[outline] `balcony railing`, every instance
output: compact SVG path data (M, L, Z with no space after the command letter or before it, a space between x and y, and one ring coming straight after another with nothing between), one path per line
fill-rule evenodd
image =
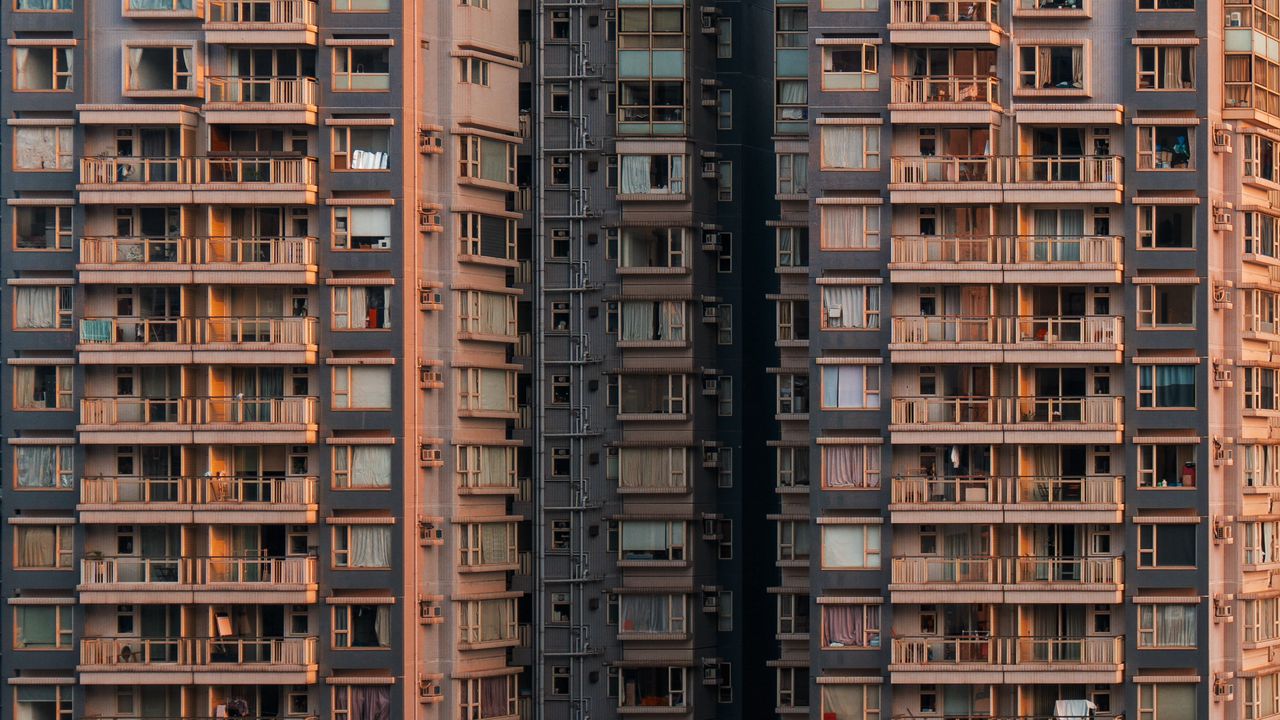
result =
M266 343L281 345L310 345L315 343L318 320L313 317L212 317L152 318L130 317L108 317L104 318L85 318L80 321L80 344L108 346L119 344L161 344L196 345Z
M81 569L81 585L145 584L150 585L199 585L222 584L272 585L293 585L312 584L316 582L316 557L308 556L275 558L223 557L192 557L158 558L123 556L83 559Z
M962 103L966 102L985 103L999 103L999 81L998 77L982 76L894 76L892 84L892 103Z
M1122 158L1118 156L932 156L892 158L892 182L900 184L979 183L984 184L1081 182L1086 183L1120 183L1123 176Z
M999 15L999 0L894 0L892 8L892 22L899 23L952 22L995 22Z
M1120 557L1060 557L1038 556L1006 557L982 556L949 557L939 556L918 556L914 557L894 557L892 561L892 582L896 584L918 584L951 585L976 583L994 585L1047 585L1062 586L1066 589L1082 585L1115 585L1122 582L1124 558Z
M131 397L95 397L83 398L81 406L81 423L87 425L113 425L147 423L194 424L221 423L264 425L273 424L310 424L315 422L319 399L308 396L273 398L232 397L145 398Z
M1108 476L1074 477L1050 476L1023 476L1011 477L965 476L949 477L897 476L892 479L892 502L900 504L925 505L948 505L972 503L1041 505L1057 509L1062 506L1083 505L1112 505L1123 501L1123 477Z
M1123 636L1097 637L994 637L975 634L969 635L894 638L892 645L892 663L917 665L1016 665L1020 664L1083 665L1106 665L1119 663L1123 655Z
M1121 342L1124 319L1118 316L1057 317L940 316L901 316L892 318L892 343L942 345L960 343L985 343L1002 345L1035 347L1050 344L1114 345Z
M1123 262L1123 236L1066 236L1032 235L1025 236L958 237L952 236L895 236L892 240L892 262L900 264L1025 264L1050 266L1054 264L1077 263L1107 265L1114 265Z
M318 481L316 477L302 476L271 477L229 476L176 477L86 477L81 480L81 503L93 505L140 505L157 506L167 504L191 505L210 504L233 504L260 507L283 505L310 505L316 502Z
M150 183L166 183L199 185L208 183L257 184L296 184L315 185L318 165L314 157L237 157L86 157L81 160L80 183L87 184L130 185Z
M310 265L315 263L317 240L313 237L188 237L166 238L124 237L85 237L81 239L80 263L98 265L185 264L273 265Z
M317 8L315 0L207 0L207 23L263 24L296 24L315 25L316 21Z
M314 664L316 656L316 637L256 638L219 637L215 638L175 638L91 637L82 639L81 652L81 664L91 666L124 666L136 670L144 670L156 666L203 666L230 665L293 666Z
M316 102L318 85L317 79L312 77L262 77L216 76L206 78L206 100L211 103L264 104L295 105L314 106Z
M1014 397L968 396L936 397L900 397L893 400L892 423L896 425L967 424L1055 424L1059 425L1088 424L1112 425L1120 422L1123 415L1123 398L1118 396L1063 397L1047 396L1020 396Z

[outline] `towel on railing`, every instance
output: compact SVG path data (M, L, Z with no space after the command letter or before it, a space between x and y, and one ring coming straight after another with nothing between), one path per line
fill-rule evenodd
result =
M81 329L80 336L81 342L88 343L102 343L111 342L113 338L112 327L112 322L107 319L86 319L81 321Z
M1096 711L1096 705L1091 701L1084 699L1069 699L1065 700L1056 700L1055 705L1054 716L1055 720L1087 720L1092 717L1092 711Z

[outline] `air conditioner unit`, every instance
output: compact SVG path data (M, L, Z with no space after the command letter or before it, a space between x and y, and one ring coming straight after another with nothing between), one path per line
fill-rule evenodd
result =
M1228 226L1232 224L1232 208L1221 206L1214 206L1213 211L1213 223L1216 225Z
M443 677L438 675L425 675L419 677L418 692L420 701L432 703L440 702L444 699L442 688L442 681Z
M391 245L390 238L381 238L376 241L375 246L378 249L390 249Z
M703 466L707 468L715 468L719 466L720 462L719 448L706 448L703 452Z
M1214 619L1224 622L1233 622L1234 618L1234 606L1231 601L1232 596L1228 595L1215 595L1213 599L1213 615Z
M443 615L442 596L433 596L429 597L424 597L419 599L419 621L423 624L439 624L443 623L444 619Z
M827 308L827 317L831 319L838 319L842 318L842 308L837 306L833 307Z
M704 305L702 319L706 323L716 323L719 319L719 310L717 306L713 305Z
M1224 544L1231 544L1234 542L1233 535L1233 527L1232 518L1216 518L1213 524L1212 532L1214 541Z
M720 662L718 658L707 658L705 657L701 659L702 673L702 685L716 686L721 683L719 671Z
M1234 700L1234 688L1233 684L1229 682L1229 674L1222 674L1222 676L1216 676L1213 683L1212 695L1215 702L1228 702Z
M702 609L704 613L718 613L720 609L720 595L718 586L703 586L702 589L703 596L702 601Z
M443 545L444 539L443 521L440 518L420 519L418 525L419 543L424 546L433 545Z
M704 517L702 520L702 536L704 540L713 541L718 541L722 538L721 523L719 517Z
M710 378L704 378L703 383L702 394L705 396L716 396L719 392L719 387L717 378L712 377Z

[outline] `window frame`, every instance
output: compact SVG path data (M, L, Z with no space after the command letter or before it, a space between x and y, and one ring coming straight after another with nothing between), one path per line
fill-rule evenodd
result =
M1193 561L1192 565L1165 565L1159 563L1160 528L1191 528L1191 535L1194 540L1198 525L1190 523L1180 524L1138 523L1138 542L1137 565L1139 570L1158 569L1177 569L1182 570L1195 569L1196 565ZM1199 547L1193 547L1193 554L1197 560Z
M75 91L75 46L71 44L50 46L28 45L11 45L10 68L18 67L17 55L21 52L50 51L49 64L51 71L50 88L41 88L23 87L18 84L20 75L14 71L10 73L11 83L10 88L13 93L69 93ZM64 66L65 70L59 71L59 66Z
M13 241L12 248L13 252L73 252L76 247L74 229L74 206L70 204L64 205L17 205L11 206L11 228ZM20 213L30 210L42 210L53 213L54 219L53 229L54 246L37 248L31 247L24 247L19 244Z
M872 523L842 523L840 524L819 524L820 567L825 570L851 571L866 570L878 570L882 569L885 550L882 544L883 536L881 525ZM829 563L826 550L827 546L828 532L845 531L851 528L862 533L862 565L834 565Z
M1197 89L1198 79L1196 57L1198 48L1194 45L1140 45L1136 47L1135 70L1135 90L1139 92L1193 92ZM1185 62L1189 56L1191 87L1163 87L1163 80L1169 60L1168 55L1170 51L1176 51L1185 56L1180 59Z
M16 651L66 651L74 648L74 606L61 604L13 604L12 609L12 649ZM22 613L31 609L52 610L54 614L53 626L54 630L54 644L47 646L35 646L22 643Z
M25 524L13 526L12 545L12 570L22 572L32 571L37 572L62 571L71 571L75 565L74 540L75 525L54 523L46 525L35 524L29 525ZM23 531L32 528L52 528L54 532L54 564L50 566L28 566L20 564L23 545L22 541Z
M12 125L12 145L11 170L16 173L66 173L75 171L74 126L62 124L36 125L25 125ZM54 167L32 167L19 165L19 134L26 131L45 130L54 130ZM66 159L66 167L61 167L61 162Z
M820 89L824 92L873 92L879 90L879 58L880 43L849 41L821 46L821 67ZM836 52L849 52L858 58L859 70L841 71L833 70ZM838 80L844 80L847 82L834 82Z
M352 44L354 45L332 45L330 72L330 91L335 92L391 92L391 79L394 72L393 61L393 45L374 45ZM360 65L354 61L354 55L358 50L378 47L386 54L387 73L366 73L354 71ZM368 82L378 78L385 78L385 88L379 80L377 85L359 86L361 81ZM339 69L345 65L348 69L344 71ZM339 80L345 77L345 81Z

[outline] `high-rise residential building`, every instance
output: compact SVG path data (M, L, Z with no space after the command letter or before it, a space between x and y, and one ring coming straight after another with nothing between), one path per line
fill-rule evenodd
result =
M507 1L400 2L389 0L6 0L3 9L3 302L5 487L3 717L24 720L102 718L487 718L527 716L529 692L514 657L529 630L512 577L529 570L520 517L512 513L522 448L512 434L522 415L517 403L515 248L516 145L520 142L518 8Z
M0 720L257 718L261 720L595 720L615 717L990 720L1266 720L1280 716L1280 555L1280 452L1280 14L1280 0L0 0L0 239L0 447L3 508Z

